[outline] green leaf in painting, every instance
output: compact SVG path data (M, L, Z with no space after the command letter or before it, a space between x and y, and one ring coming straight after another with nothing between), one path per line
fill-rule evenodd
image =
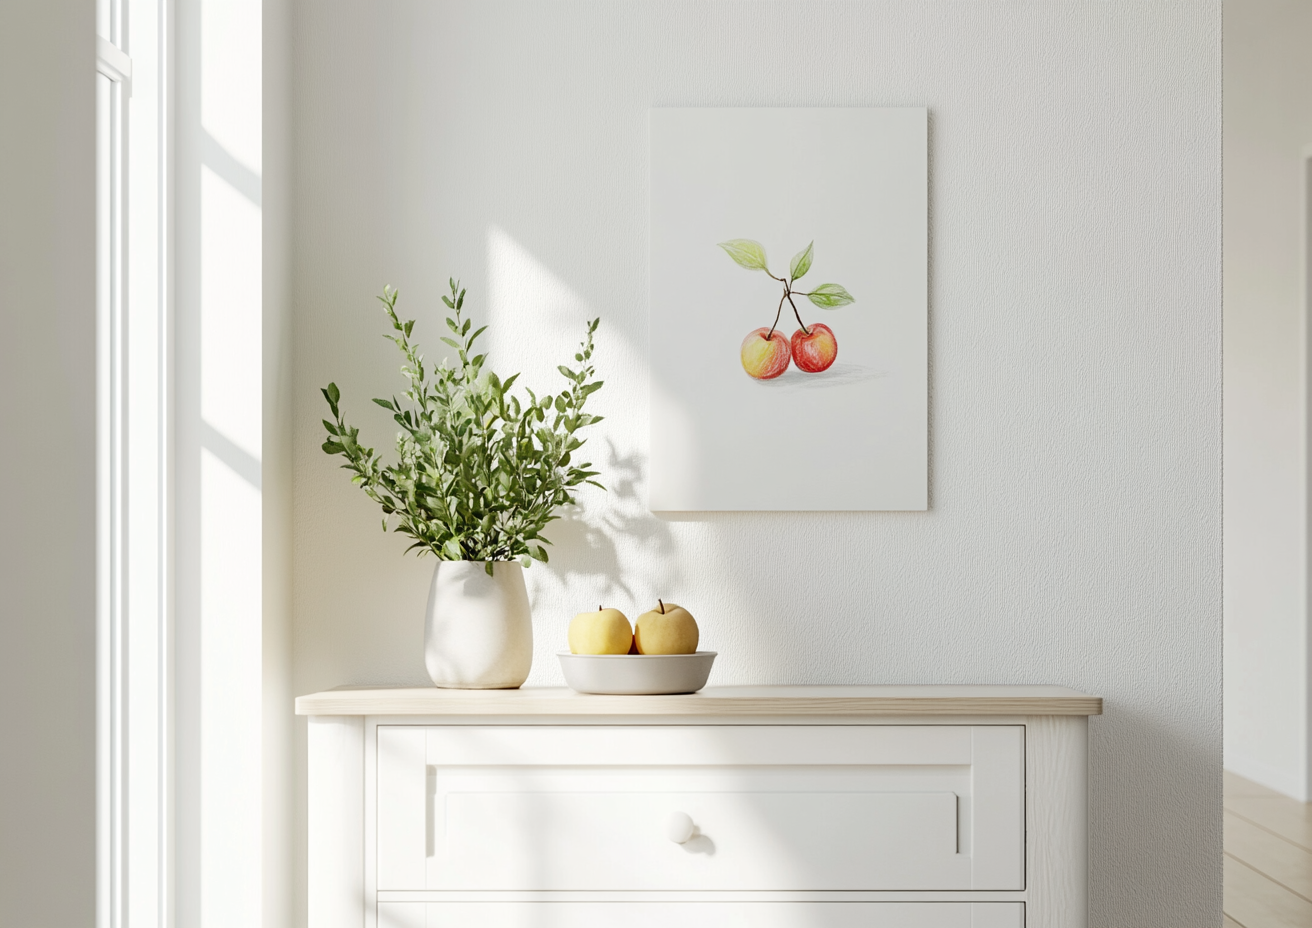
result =
M805 294L815 306L826 309L831 309L854 303L854 298L840 284L826 283L815 288L812 292Z
M791 280L797 280L804 276L809 270L812 264L813 258L813 241L803 251L794 256L790 264L790 276Z
M744 268L766 270L767 266L767 261L764 247L760 243L745 239L736 239L718 244L734 261Z

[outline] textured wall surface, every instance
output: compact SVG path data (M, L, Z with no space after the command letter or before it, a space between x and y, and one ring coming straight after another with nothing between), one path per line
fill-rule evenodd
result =
M1247 0L1227 5L1225 20L1225 255L1224 259L1225 333L1225 763L1232 770L1303 800L1312 798L1309 757L1308 515L1307 480L1307 258L1308 186L1304 176L1312 138L1312 5L1296 0Z
M389 447L395 428L369 398L400 392L398 360L373 295L392 283L434 357L442 330L438 299L449 274L464 277L473 315L492 324L492 363L548 387L591 316L600 314L598 411L608 417L587 446L611 491L584 493L581 509L556 525L553 562L529 570L537 639L532 685L561 683L556 659L571 614L601 601L639 612L658 595L688 605L700 619L705 647L720 651L714 683L1012 682L1063 684L1104 695L1107 711L1091 728L1091 892L1093 925L1196 926L1220 923L1221 602L1220 583L1220 9L1217 3L419 3L301 0L294 22L295 678L298 693L357 682L422 682L422 613L431 563L402 556L404 539L380 533L378 512L320 450L321 386L335 379L349 412L376 446ZM929 106L931 165L931 507L929 513L732 514L660 520L644 509L650 326L662 325L661 306L647 307L647 111L650 106L893 105Z

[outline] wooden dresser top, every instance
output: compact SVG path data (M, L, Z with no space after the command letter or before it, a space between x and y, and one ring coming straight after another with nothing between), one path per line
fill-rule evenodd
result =
M567 688L523 688L515 690L460 690L431 687L344 687L296 698L297 715L324 716L598 717L607 716L717 717L722 718L949 716L1086 716L1102 714L1102 698L1060 686L958 685L873 685L869 686L736 686L708 687L695 694L655 696L581 695Z

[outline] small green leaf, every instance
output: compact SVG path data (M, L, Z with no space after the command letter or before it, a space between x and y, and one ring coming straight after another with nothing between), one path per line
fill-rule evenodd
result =
M442 552L449 560L464 560L463 552L457 540L453 538L447 540L442 547Z
M734 261L744 268L766 270L767 267L765 249L760 243L745 239L737 239L718 244Z
M330 402L334 404L338 403L340 399L340 393L338 388L335 383L330 383L326 390L326 394Z
M378 398L374 398L372 402L388 410L394 410L393 404L388 400Z
M813 241L804 250L792 258L790 265L790 276L791 280L797 280L804 276L809 270L812 264L813 258Z
M831 309L854 303L854 298L839 284L825 283L815 288L812 292L805 294L815 306L826 309Z
M344 453L345 449L341 443L330 441L325 441L321 447L324 452L331 455L340 454Z

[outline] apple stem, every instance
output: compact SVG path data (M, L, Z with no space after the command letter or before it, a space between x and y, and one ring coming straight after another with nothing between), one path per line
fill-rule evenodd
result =
M660 606L660 610L661 614L665 614L665 608L663 604L663 600L658 597L658 602Z
M792 299L791 292L785 287L785 296L793 310L796 318L804 333L809 336L811 334L806 325L802 322L796 306Z
M784 301L787 297L787 287L785 284L785 294L782 296L777 309L776 317L766 337L765 341L770 341L778 324Z

